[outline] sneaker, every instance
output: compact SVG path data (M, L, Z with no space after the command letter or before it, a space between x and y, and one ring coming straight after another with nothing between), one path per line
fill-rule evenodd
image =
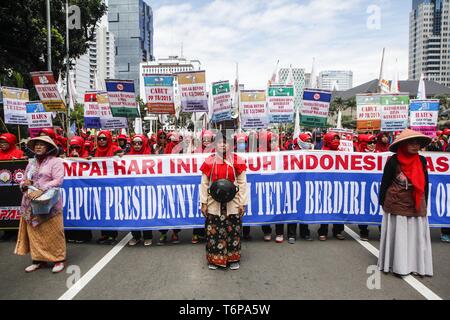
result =
M36 263L38 264L33 264L27 267L25 270L26 273L30 273L35 271L43 267L43 263Z
M334 235L336 239L341 240L345 240L345 237L340 233Z
M117 241L115 237L107 237L107 238L104 242L104 244L109 245L113 245L117 244Z
M200 240L199 241L199 236L197 235L193 235L192 239L191 243L192 241L192 244L198 244Z
M62 272L65 268L65 266L64 262L59 262L61 263L56 263L52 269L52 273L58 273Z
M211 264L209 264L208 267L210 270L217 270L218 268L218 266Z
M327 236L319 236L319 240L322 241L327 241Z
M160 238L159 239L158 245L161 246L166 244L167 242L167 234L161 234Z
M141 240L136 239L132 238L134 239L131 239L128 243L129 246L133 247L137 245L140 241Z
M277 235L276 238L276 243L283 243L284 241L284 236L282 235Z
M180 242L179 238L177 233L173 233L171 239L172 244L179 244Z
M362 235L361 233L360 238L360 240L364 242L368 242L369 240L368 235Z
M270 242L272 238L270 234L266 234L265 236L264 234L264 241L269 242Z
M75 243L78 244L83 244L89 242L88 240L76 240Z
M152 239L146 239L148 240L144 240L144 246L147 247L152 246L153 242L152 243Z
M237 262L233 262L235 263L231 263L230 266L230 270L238 270L240 268L240 264Z
M307 236L303 236L302 239L304 239L306 241L313 241L313 238L309 235L305 235Z
M446 243L450 243L450 236L448 235L442 235L441 237L441 241Z
M296 240L295 238L289 238L288 241L289 244L295 244Z
M73 243L71 244L76 243L76 240L71 239L67 239L67 243Z
M103 236L96 241L98 245L99 244L105 244L105 243L108 239L108 237L107 236Z

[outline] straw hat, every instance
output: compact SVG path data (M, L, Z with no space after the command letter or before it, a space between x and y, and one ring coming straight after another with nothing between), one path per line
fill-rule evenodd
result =
M50 145L56 150L58 150L58 148L55 142L48 136L37 136L39 137L32 138L27 144L28 148L32 150L34 150L34 146L37 141L41 141L46 143Z
M423 148L427 146L431 143L432 139L430 137L426 136L421 133L409 129L405 129L402 133L399 134L389 148L390 152L397 152L398 148L400 144L406 141L413 140L417 140L421 143L421 148Z

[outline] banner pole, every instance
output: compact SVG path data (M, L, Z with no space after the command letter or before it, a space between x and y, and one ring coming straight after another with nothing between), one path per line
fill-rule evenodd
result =
M9 133L9 131L7 127L2 118L1 116L0 119L0 120L2 123L7 132Z
M20 128L20 127L21 126L17 125L18 133L18 140L20 146L21 137Z

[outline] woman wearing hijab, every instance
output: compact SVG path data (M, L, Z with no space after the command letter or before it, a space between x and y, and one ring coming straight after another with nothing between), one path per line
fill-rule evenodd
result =
M161 155L159 154L164 154L165 149L167 144L167 135L165 131L161 130L159 130L157 134L157 138L156 143L153 148L152 150L152 154Z
M340 137L338 133L334 132L328 132L323 139L323 145L322 150L333 151L338 151L340 146ZM334 224L332 232L333 232L333 236L339 240L345 240L345 236L341 234L344 230L344 224ZM326 241L328 234L328 224L322 224L318 231L320 241Z
M111 131L103 130L98 133L97 140L97 148L94 157L99 158L112 157L116 155L123 155L123 150L119 147L117 145L113 144ZM101 237L97 241L97 243L102 244L114 245L116 243L116 239L118 235L118 231L101 231Z
M215 270L221 267L226 268L229 264L230 270L236 270L240 267L239 263L241 258L241 240L240 235L242 227L242 220L248 200L246 169L245 161L232 152L232 148L223 137L219 135L216 139L215 143L216 149L216 154L207 158L200 169L202 176L200 191L201 210L206 219L205 225L207 234L206 255L210 270Z
M206 153L210 154L215 152L213 143L214 141L214 133L208 130L202 132L201 137L201 145L198 146L193 152L197 154Z
M376 152L377 141L379 141L379 137L375 136L371 134L362 134L358 136L358 142L360 150L359 149L360 152L371 153ZM368 225L358 225L360 234L360 240L365 242L369 241L369 232ZM382 152L387 152L385 151L379 151Z
M64 179L64 169L62 160L57 157L58 149L54 141L50 137L42 136L31 139L27 146L35 152L35 158L30 160L25 172L26 179L21 183L21 188L24 193L21 206L21 215L18 238L14 254L23 255L30 253L33 261L31 265L24 270L27 272L33 272L46 265L47 262L54 263L52 273L58 273L63 271L66 257L66 247L64 231L62 208L62 201L59 193ZM36 201L42 196L50 198L49 203L43 205Z
M314 145L312 137L312 133L308 132L300 134L298 138L294 139L294 143L291 146L292 150L297 150L310 151L314 150ZM288 224L287 230L288 236L288 243L293 245L296 241L297 235L297 224ZM307 241L311 241L313 240L310 233L309 226L306 224L299 223L300 235L301 238Z
M199 154L204 154L202 153L210 154L215 152L214 147L214 133L208 130L202 132L201 137L201 145L197 147L194 151L194 153ZM192 244L197 244L202 240L204 240L205 236L205 229L203 228L196 228L193 230L192 241L191 239Z
M427 206L429 187L427 164L425 157L419 155L419 151L431 142L431 138L412 130L406 129L396 139L390 147L390 151L396 153L385 165L380 191L380 203L384 210L381 233L380 250L378 265L379 270L387 273L392 272L397 276L403 276L411 274L423 276L433 276L432 252L429 226L427 214Z
M0 161L3 160L9 160L20 159L24 158L24 154L22 150L18 149L17 148L16 146L17 140L15 135L8 133L4 133L0 135Z
M380 132L376 137L376 144L375 151L376 153L380 153L389 152L389 137L388 133L386 133ZM360 151L363 152L365 151Z
M262 130L259 135L259 147L258 152L273 152L280 151L279 144L279 139L278 135L270 131ZM284 224L276 224L275 227L276 239L276 243L284 243ZM261 227L264 234L263 238L265 242L270 242L272 239L272 227L269 225L265 225Z
M131 146L130 145L128 136L124 134L120 134L117 138L118 144L119 147L123 150L125 154L128 154L130 151Z
M69 144L68 158L82 158L86 159L90 157L89 152L85 148L85 140L79 136L75 136L70 139ZM81 244L88 242L92 240L92 230L66 230L65 233L66 240L70 243L74 243Z
M132 138L130 151L127 155L150 155L151 153L150 147L148 142L148 138L144 135L138 134ZM133 247L140 243L143 237L144 242L144 246L148 247L152 245L153 234L151 230L149 231L133 231L132 234L133 238L128 242L128 245Z
M85 141L82 137L78 136L75 136L70 139L69 144L69 149L68 156L74 158L82 158L86 159L89 157L89 153L87 149L86 151L85 145Z
M5 161L10 160L21 159L25 157L23 151L16 147L17 140L15 135L8 133L4 133L0 135L0 161ZM0 242L7 241L14 237L17 233L17 230L4 230L4 233L0 239Z

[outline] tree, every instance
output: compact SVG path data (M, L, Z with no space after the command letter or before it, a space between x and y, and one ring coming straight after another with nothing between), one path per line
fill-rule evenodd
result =
M8 83L8 79L14 80L13 75L17 73L21 75L24 81L21 87L30 88L30 99L36 99L37 96L31 81L30 72L47 70L47 30L45 1L39 0L15 0L13 1L1 1L0 6L0 60L0 80L4 83ZM101 0L70 0L69 5L77 5L80 9L80 29L70 30L70 58L75 59L87 52L89 41L93 41L93 32L97 23L106 12L107 8ZM65 40L66 17L64 0L51 0L52 70L55 75L61 74L65 76L65 59L66 55Z

